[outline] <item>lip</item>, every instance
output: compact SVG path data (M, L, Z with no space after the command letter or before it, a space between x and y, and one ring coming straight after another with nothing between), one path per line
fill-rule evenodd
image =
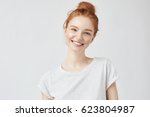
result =
M85 44L82 43L77 41L71 40L71 42L78 46L83 46Z

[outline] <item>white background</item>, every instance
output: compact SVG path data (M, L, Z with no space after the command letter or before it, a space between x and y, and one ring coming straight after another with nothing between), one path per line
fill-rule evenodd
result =
M65 56L67 48L64 41L63 24L67 16L67 13L75 8L80 0L1 0L0 3L0 99L40 99L40 93L37 87L38 82L42 75L50 69L56 66L62 62ZM120 100L121 99L150 99L150 60L150 7L150 0L87 0L95 4L100 22L99 27L99 31L92 45L88 48L87 53L90 56L105 57L110 59L115 66L121 78L117 81Z
M74 117L99 117L103 116L106 117L140 117L145 116L149 117L150 115L149 111L150 105L150 100L121 100L117 101L113 100L109 101L105 100L66 100L59 100L55 101L51 100L44 101L36 100L11 100L0 100L0 105L1 103L0 109L0 113L1 117L30 117L28 116L37 117L50 117L48 116L57 117L67 117L65 116ZM73 113L58 113L56 112L60 112L60 108L65 111L67 107L72 108L71 111ZM15 113L18 112L18 109L20 113ZM120 104L121 106L122 104L122 110L121 108ZM131 106L135 106L134 108ZM55 108L53 111L53 107ZM17 112L16 110L17 107ZM23 112L24 109L24 114ZM90 112L92 113L87 113Z

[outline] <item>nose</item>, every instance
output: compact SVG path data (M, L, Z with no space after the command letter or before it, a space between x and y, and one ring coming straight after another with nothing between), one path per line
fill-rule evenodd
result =
M80 32L78 32L76 36L77 41L83 40L82 39L82 33Z

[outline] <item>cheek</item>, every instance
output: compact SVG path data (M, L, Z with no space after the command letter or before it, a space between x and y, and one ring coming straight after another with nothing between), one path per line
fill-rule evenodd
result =
M85 38L84 42L87 44L90 44L92 42L92 38L90 37L91 38L87 37L89 38Z
M66 32L65 34L66 38L70 40L70 39L74 38L74 35L70 32Z

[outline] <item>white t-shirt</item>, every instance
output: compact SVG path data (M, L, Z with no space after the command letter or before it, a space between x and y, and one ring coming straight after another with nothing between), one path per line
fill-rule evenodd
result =
M54 97L55 100L105 100L106 98L106 91L109 87L114 82L118 79L118 77L117 73L112 64L108 59L104 58L94 58L92 62L85 68L82 71L78 72L69 72L62 69L61 65L59 66L55 69L51 70L44 74L40 81L39 85L38 85L42 93L48 96L50 96Z

